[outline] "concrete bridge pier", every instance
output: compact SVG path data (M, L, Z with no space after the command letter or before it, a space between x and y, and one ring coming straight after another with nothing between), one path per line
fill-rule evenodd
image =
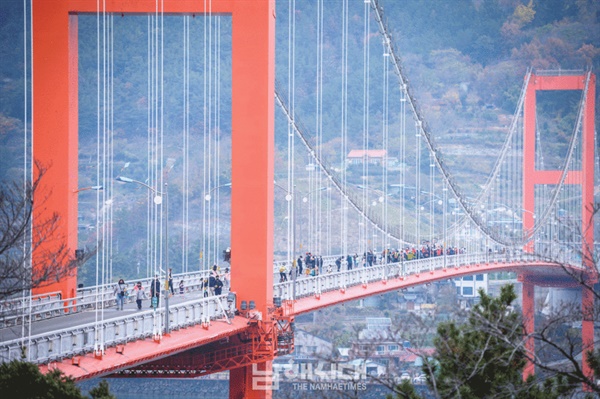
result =
M582 287L582 312L583 316L582 325L582 346L583 350L582 361L582 368L583 374L593 381L594 372L589 366L587 362L587 351L593 351L594 347L595 323L594 324L595 310L595 295L593 290L597 280L588 279L588 283ZM584 390L588 391L590 387L584 387Z
M588 274L583 277L582 283L578 289L573 286L573 280L570 279L567 286L558 287L549 304L550 308L554 310L566 304L581 300L582 324L581 330L582 348L582 352L581 369L584 375L591 381L593 381L593 371L587 363L587 351L594 351L594 344L595 326L594 322L595 314L595 301L594 286L597 282L597 278L593 275ZM522 284L522 311L526 351L530 354L531 357L535 356L535 342L532 334L535 332L535 286L536 281L535 277L522 274L518 277ZM533 362L528 360L523 371L523 378L525 379L531 375L535 374L535 366ZM584 385L583 389L587 391L590 388Z
M524 334L526 338L525 347L527 352L531 354L535 354L535 343L532 334L535 330L535 286L532 281L525 276L520 276L522 281L522 313L524 328ZM526 379L535 373L535 366L532 361L528 360L523 371L523 378Z
M265 362L246 366L230 370L229 399L268 399L272 398L272 361Z

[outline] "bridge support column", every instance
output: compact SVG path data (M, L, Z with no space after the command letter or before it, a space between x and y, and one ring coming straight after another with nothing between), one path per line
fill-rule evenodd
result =
M237 12L233 17L232 42L232 116L232 139L231 262L231 291L236 292L237 309L240 309L242 301L247 302L249 310L260 315L259 320L269 321L269 310L273 305L273 207L274 155L275 7L275 0L234 1ZM230 370L230 399L253 398L271 398L271 385L272 366L271 361L267 361ZM272 346L267 356L273 358Z
M52 238L39 243L33 254L35 267L44 267L45 259L51 259L63 244L67 247L71 257L77 247L77 221L78 209L76 192L78 184L78 62L77 15L70 14L67 2L55 2L37 1L32 3L33 23L33 116L33 159L42 163L47 169L41 185L51 189L38 189L34 194L34 204L33 224L34 234L42 234L38 229L44 229L44 222L55 213L59 216ZM69 274L60 276L60 281L51 283L45 280L42 287L34 287L33 294L39 294L56 291L60 291L63 299L75 297L77 282L76 269Z
M582 325L582 365L581 365L583 373L590 381L594 381L594 372L589 366L587 360L588 360L587 351L594 351L594 304L595 296L593 290L595 281L588 281L588 286L582 287L582 312L583 316ZM589 387L584 386L586 391Z
M535 300L534 289L535 287L533 283L527 280L526 276L520 280L522 280L522 312L524 328L525 342L525 348L527 352L527 356L535 357L535 343L533 338L531 335L535 330ZM523 371L523 378L526 379L531 375L535 374L535 366L533 362L528 360Z
M262 363L254 364L230 370L229 399L268 399L272 398L272 361Z
M593 260L594 236L594 171L595 149L595 96L596 76L590 72L574 75L565 74L555 75L546 74L540 75L531 75L527 85L523 112L524 126L523 157L523 229L526 236L535 229L536 186L561 184L581 186L581 232L582 240L580 249L574 246L571 250L581 252L583 264L590 274L586 282L593 284L597 279L598 273ZM536 92L541 91L564 91L567 90L579 90L585 93L581 132L581 169L569 169L565 176L563 170L538 169L536 162L536 125ZM582 325L582 341L584 352L582 359L582 369L586 376L592 376L592 372L586 364L585 348L593 349L594 330L593 321L594 298L591 289L583 286L582 299L583 320ZM534 325L533 314L533 285L523 280L523 311L526 334L533 332ZM534 371L534 364L528 364L523 372L525 378ZM530 240L524 247L524 251L532 253L534 249L534 241ZM533 353L533 340L528 339L525 347Z

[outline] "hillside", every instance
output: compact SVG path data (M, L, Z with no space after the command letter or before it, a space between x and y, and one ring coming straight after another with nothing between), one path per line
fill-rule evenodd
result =
M402 0L380 0L412 87L423 114L452 172L461 177L460 182L470 191L483 182L494 161L513 114L526 69L600 69L600 3L593 0L550 0L525 2L517 0ZM116 175L128 164L127 175L143 180L155 154L147 144L160 128L164 130L164 158L176 160L171 180L171 217L174 226L182 227L184 180L182 166L186 147L195 167L190 172L189 201L193 239L201 235L203 163L221 164L209 177L220 184L229 181L230 131L229 113L231 20L227 17L213 18L210 26L212 42L207 45L204 18L190 18L189 31L192 42L185 53L181 17L165 16L163 43L157 47L150 39L156 20L145 16L113 16L111 28L114 47L111 56L111 103L99 104L100 92L106 88L99 84L106 54L99 49L101 27L95 15L81 16L79 23L80 89L80 187L96 184L99 123L108 111L112 169ZM295 111L312 137L318 136L322 154L331 165L340 164L342 62L344 51L348 58L348 133L349 149L362 147L365 77L369 79L369 148L381 147L382 47L374 20L365 35L364 2L348 2L348 48L341 47L342 0L325 0L321 10L317 1L296 2L294 43L290 42L288 1L277 1L276 60L276 80L287 88L291 49L294 55ZM30 84L30 70L24 68L29 59L29 44L24 45L23 1L0 1L0 181L21 179L25 152L23 131L31 128L29 107L25 107L25 83ZM579 97L567 94L539 101L545 157L550 166L560 165L572 116ZM115 270L130 270L130 264L144 259L146 232L124 222L115 231L118 248L114 258ZM143 221L146 197L136 190L118 189L119 206L114 219L123 221L132 215ZM287 124L282 113L276 110L277 180L284 176L287 147ZM85 225L93 224L96 210L90 198L81 198L80 218ZM285 208L277 205L276 237L285 235ZM297 147L296 166L300 172L312 162L306 152ZM217 105L205 106L205 75L218 81L208 95ZM369 37L370 74L364 75L365 37ZM400 129L398 117L393 110L389 120L392 135ZM183 59L189 56L189 85L185 87ZM184 116L183 95L189 95L190 113L187 122ZM398 136L390 138L392 156L399 152ZM94 232L85 230L81 235L82 244L92 239ZM199 243L188 248L195 262L198 257ZM164 61L160 76L151 61L159 60ZM183 145L182 131L188 129L190 141ZM227 237L220 237L217 247L227 246ZM389 73L391 86L398 83L393 72ZM278 238L276 248L280 250L287 244ZM392 110L400 99L391 97ZM153 107L160 102L164 114ZM180 262L181 253L171 259Z

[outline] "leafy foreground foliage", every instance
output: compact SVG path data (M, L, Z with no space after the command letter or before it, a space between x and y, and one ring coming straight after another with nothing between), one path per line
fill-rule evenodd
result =
M522 373L527 361L524 345L523 330L520 314L512 310L511 304L516 297L513 285L507 285L502 288L499 298L493 298L480 291L481 302L471 310L467 324L457 325L453 322L440 323L434 343L436 351L432 357L424 360L423 371L427 376L428 387L436 397L447 398L477 399L482 398L507 398L548 399L559 398L572 394L578 386L568 376L560 375L545 379L542 384L535 376L531 376L524 382L522 378ZM395 387L395 398L423 399L408 380Z
M72 379L66 376L59 370L54 370L46 374L42 374L39 370L38 366L32 363L18 360L14 360L8 363L4 363L0 364L0 397L5 398L34 399L87 399L88 397L82 394L80 390ZM91 399L117 399L110 393L107 381L101 381L99 385L88 392Z

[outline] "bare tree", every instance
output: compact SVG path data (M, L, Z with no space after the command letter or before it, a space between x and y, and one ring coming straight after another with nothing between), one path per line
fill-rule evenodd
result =
M580 397L583 390L596 397L600 396L600 386L596 383L600 376L600 349L598 340L594 339L593 345L596 349L586 347L579 326L582 320L600 320L598 305L600 294L593 285L597 282L598 260L594 248L569 248L569 252L578 254L587 269L578 271L565 264L560 264L574 286L579 286L583 294L593 297L593 313L589 315L591 308L584 309L577 303L565 303L537 316L535 330L526 335L522 316L511 307L510 300L513 295L504 294L505 300L497 302L481 292L482 303L472 309L467 324L458 325L451 323L439 326L436 344L436 354L431 358L423 354L423 370L427 375L428 387L435 397L530 397L560 398L565 397ZM420 398L410 383L404 383L394 389L396 396L404 398ZM527 360L536 366L536 376L524 381L514 378L519 376ZM503 375L511 378L496 380L503 389L494 392L493 387L473 394L474 390ZM593 374L584 372L581 359L584 352ZM526 343L529 339L535 342L535 354L526 350ZM600 205L593 206L593 216L600 212ZM574 236L579 233L574 230L579 226L573 226ZM555 261L549 257L547 261Z
M538 317L538 321L535 331L528 336L535 341L535 354L528 354L529 360L535 365L537 370L547 376L559 376L564 378L572 384L576 384L600 396L600 386L597 382L600 378L600 342L594 337L593 345L595 349L587 347L582 338L582 330L577 326L582 326L582 320L589 320L596 321L600 320L600 293L593 287L598 281L598 253L582 238L583 247L568 248L572 252L577 254L586 268L582 270L576 270L561 264L563 270L581 290L583 295L591 296L592 309L584 309L579 303L563 303L547 312L543 317ZM593 219L600 211L600 204L591 205L591 219L587 225L593 227ZM592 369L593 375L585 374L582 363L582 358L587 359L588 366ZM581 226L573 225L569 228L582 239Z
M0 183L0 300L5 300L35 288L42 288L57 282L75 273L78 265L83 262L83 258L76 259L75 254L66 246L66 237L58 235L61 218L56 212L50 212L45 209L46 202L51 193L44 190L42 183L47 168L39 162L35 162L36 173L34 179L25 183L14 182ZM34 211L36 216L35 224L33 222Z

